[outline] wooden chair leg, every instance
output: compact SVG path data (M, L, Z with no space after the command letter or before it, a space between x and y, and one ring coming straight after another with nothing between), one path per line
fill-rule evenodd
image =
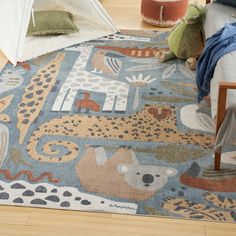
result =
M235 89L236 91L236 83L232 82L220 82L219 84L219 88L218 105L218 109L216 119L216 137L225 117L226 112L226 108L227 90L230 89ZM223 150L219 150L219 152L215 152L215 160L214 167L216 171L219 171L220 169L221 155L221 151Z
M219 152L215 152L215 157L214 168L216 171L220 171L221 157L221 151Z

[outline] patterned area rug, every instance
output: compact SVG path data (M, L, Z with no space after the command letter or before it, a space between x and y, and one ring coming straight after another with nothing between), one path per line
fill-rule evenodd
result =
M223 221L236 221L236 189L235 152L228 150L221 172L215 172L212 167L214 138L211 122L201 122L204 117L210 120L205 111L201 111L195 103L196 97L195 74L186 68L183 61L175 60L160 65L155 56L159 49L167 49L167 34L154 31L125 31L120 34L114 35L46 55L14 67L7 63L0 76L0 204L52 208L152 215Z

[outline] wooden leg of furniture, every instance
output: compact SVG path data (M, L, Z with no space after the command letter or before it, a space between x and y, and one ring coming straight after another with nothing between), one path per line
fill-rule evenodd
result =
M221 156L221 151L219 152L215 152L215 157L214 168L216 171L220 171Z
M216 120L216 137L217 135L219 130L222 124L225 117L226 107L226 101L227 93L227 89L223 88L221 84L219 84L219 88L218 103L218 108ZM221 152L217 153L218 152L215 152L215 157L214 168L217 172L218 171L220 170Z
M225 117L226 112L226 108L227 90L230 89L236 89L236 83L228 82L221 82L219 85L218 105L218 109L216 119L216 137ZM219 152L215 152L215 156L214 169L217 171L221 170L220 169L221 153L221 149Z

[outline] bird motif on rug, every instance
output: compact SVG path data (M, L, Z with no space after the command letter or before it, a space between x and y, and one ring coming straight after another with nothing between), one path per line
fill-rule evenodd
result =
M122 61L119 59L123 57L123 56L108 52L104 50L100 50L96 52L92 60L92 65L94 69L95 70L91 72L98 73L103 73L108 75L114 77L118 76L122 66Z
M98 112L100 111L100 105L94 101L95 100L90 99L90 94L87 92L82 93L84 94L84 99L80 100L77 101L76 104L75 104L78 109L78 110L80 113L82 109L85 109L87 114L91 109L91 111Z

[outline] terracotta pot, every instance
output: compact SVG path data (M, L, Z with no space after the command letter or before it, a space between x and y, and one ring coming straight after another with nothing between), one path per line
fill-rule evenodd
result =
M142 0L141 7L141 13L144 20L147 23L161 27L171 27L175 25L185 14L188 6L188 0Z

